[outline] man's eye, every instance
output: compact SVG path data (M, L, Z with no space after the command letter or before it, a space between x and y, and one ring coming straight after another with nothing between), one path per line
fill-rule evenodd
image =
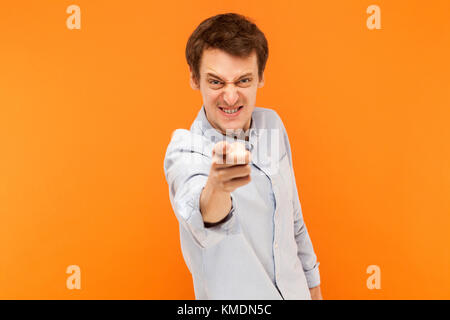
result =
M238 85L247 87L248 86L252 85L251 84L252 79L250 78L245 78L240 80L239 79Z
M246 78L239 80L237 84L239 86L245 88L251 86L252 82L251 83L252 79L250 78Z
M219 85L222 83L220 81L216 80L209 80L209 84L210 83L214 85Z

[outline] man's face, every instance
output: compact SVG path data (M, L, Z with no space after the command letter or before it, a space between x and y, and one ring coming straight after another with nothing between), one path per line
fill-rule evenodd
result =
M207 118L214 128L225 134L227 130L237 130L241 129L245 131L250 127L251 117L253 111L255 107L257 89L263 86L264 82L264 77L258 80L258 69L256 52L253 52L249 57L243 58L233 56L219 49L208 49L203 52L199 73L200 77L199 83L195 81L191 71L191 86L195 89L199 89L202 95Z

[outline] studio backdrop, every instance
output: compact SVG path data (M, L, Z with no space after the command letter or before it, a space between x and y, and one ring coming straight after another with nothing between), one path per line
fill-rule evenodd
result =
M285 124L293 152L293 163L303 214L320 266L323 299L450 299L450 1L395 0L289 1L183 1L23 0L1 2L0 10L0 299L194 299L193 281L181 254L178 222L171 207L163 167L164 155L174 129L190 127L202 104L201 95L189 87L189 74L184 52L188 37L201 21L218 13L235 12L251 18L266 35L270 46L264 87L258 91L257 106L276 110Z

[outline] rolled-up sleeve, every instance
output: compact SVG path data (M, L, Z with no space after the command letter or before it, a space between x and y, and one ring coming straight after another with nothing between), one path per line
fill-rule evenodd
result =
M320 283L319 262L317 262L317 258L313 248L311 240L305 223L304 223L301 206L295 182L295 178L293 178L294 182L294 213L294 226L295 238L297 243L298 249L297 253L302 263L303 269L308 283L308 287L311 288L318 286ZM292 175L294 174L292 171Z
M203 146L198 144L203 142L201 137L197 137L189 131L180 129L175 131L167 150L164 162L165 177L169 186L169 194L172 207L179 222L192 236L197 244L202 248L209 247L217 243L230 232L235 223L234 209L235 205L233 197L231 197L232 203L232 208L226 220L222 223L209 227L205 226L200 209L200 195L207 182L211 162L211 158L206 155Z
M293 197L294 221L294 229L295 239L297 243L298 250L297 253L302 263L302 265L307 281L309 289L320 285L319 261L317 263L317 258L305 223L304 223L301 205L300 203L292 161L292 154L289 139L285 128L281 120L278 115L281 129L283 132L283 137L289 159L291 170Z

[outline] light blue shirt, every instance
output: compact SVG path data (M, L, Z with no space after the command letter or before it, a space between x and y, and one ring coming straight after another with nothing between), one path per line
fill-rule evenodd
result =
M213 145L223 139L233 142L233 138L224 136L211 126L202 106L190 130L178 129L174 131L165 155L164 168L172 207L179 222L180 238L183 256L188 268L192 274L196 299L311 299L309 288L320 285L319 265L303 218L294 175L290 145L284 125L276 112L270 109L256 107L252 114L251 126L248 132L237 136L238 141L244 143L252 155L251 166L251 181L246 185L238 188L231 193L232 208L226 221L213 227L205 228L199 206L200 194L206 183L211 165Z

